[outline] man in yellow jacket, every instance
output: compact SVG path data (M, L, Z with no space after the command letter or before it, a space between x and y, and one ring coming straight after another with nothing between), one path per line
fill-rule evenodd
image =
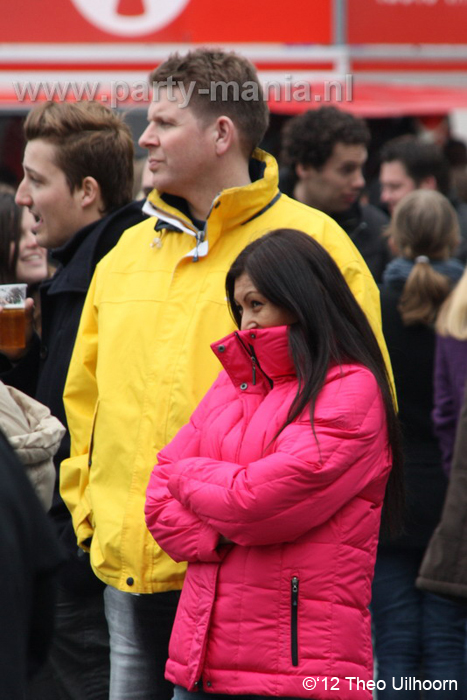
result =
M167 595L182 587L185 565L175 563L157 546L146 529L143 510L147 483L158 451L176 435L221 369L208 345L235 328L226 305L225 276L233 260L248 242L277 227L300 228L314 237L332 254L369 319L385 352L381 330L378 291L366 265L346 234L327 216L279 193L277 165L273 158L256 148L267 128L268 114L254 67L237 54L198 49L185 56L174 55L153 72L154 99L149 108L148 125L139 142L148 149L155 190L150 195L145 209L154 217L126 231L116 248L98 265L84 310L64 394L72 442L71 458L62 464L61 493L71 512L79 545L89 550L94 573L108 585L105 594L111 639L111 700L166 698L160 671L168 650L150 645L161 624L170 633L169 615L161 621Z

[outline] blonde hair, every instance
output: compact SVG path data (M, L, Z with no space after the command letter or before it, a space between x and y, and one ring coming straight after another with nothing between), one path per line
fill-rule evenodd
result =
M436 271L430 262L447 260L452 254L460 240L458 219L455 210L445 196L434 190L417 190L404 197L395 209L388 233L405 259L414 260L414 266L406 281L398 306L404 325L412 325L418 323L429 325L434 323L439 309L451 291L452 283L449 277Z
M436 323L436 331L443 336L451 336L459 340L467 340L467 268L461 278L440 309Z

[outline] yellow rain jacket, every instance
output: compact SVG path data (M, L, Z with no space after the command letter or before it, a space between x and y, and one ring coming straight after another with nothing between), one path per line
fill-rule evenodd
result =
M138 593L159 592L182 587L185 565L175 563L156 545L144 522L145 491L157 454L189 419L191 414L222 368L210 348L210 344L235 329L226 304L225 276L233 260L248 243L278 226L299 229L309 233L332 254L369 319L387 359L381 328L378 290L360 254L342 229L329 217L279 193L277 166L274 158L258 150L253 154L259 177L249 185L222 191L214 201L204 232L198 232L186 214L167 196L162 199L154 192L149 196L156 216L126 231L117 245L98 265L87 297L65 389L65 403L72 442L71 458L61 464L61 493L72 515L79 545L90 550L92 567L100 579L123 591Z

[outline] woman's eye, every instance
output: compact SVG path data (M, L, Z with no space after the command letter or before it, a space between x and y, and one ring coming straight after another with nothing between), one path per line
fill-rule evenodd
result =
M262 303L258 301L253 300L251 303L252 308L256 308L262 306Z

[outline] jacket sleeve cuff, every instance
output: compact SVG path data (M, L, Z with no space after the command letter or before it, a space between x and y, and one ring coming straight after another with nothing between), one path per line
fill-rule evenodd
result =
M73 522L77 538L78 546L88 552L90 548L90 541L92 538L94 531L89 519L90 509L87 505L87 500L80 503L76 508L73 514Z
M217 549L219 541L219 533L209 525L203 524L200 529L198 541L198 557L199 561L208 562L213 562L218 563L222 561L223 557Z

